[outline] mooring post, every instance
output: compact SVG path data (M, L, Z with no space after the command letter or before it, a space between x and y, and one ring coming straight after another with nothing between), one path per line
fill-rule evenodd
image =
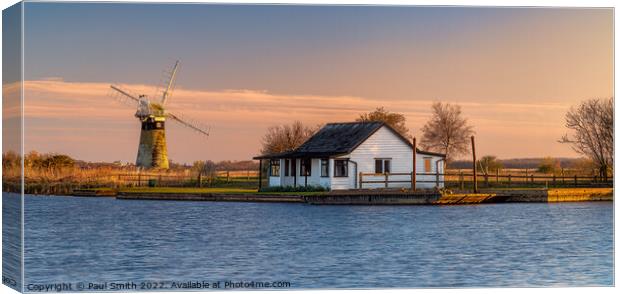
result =
M416 147L416 139L417 138L413 137L413 147L412 156L413 154L412 165L411 184L411 186L412 190L416 191L416 176L417 178L416 171Z
M473 187L474 193L478 193L477 176L476 158L475 145L475 141L474 136L471 136L472 153L473 161L472 165L473 173Z

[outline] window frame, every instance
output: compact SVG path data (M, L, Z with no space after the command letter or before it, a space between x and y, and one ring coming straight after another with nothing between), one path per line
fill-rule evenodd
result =
M346 159L334 159L334 178L345 178L349 177L349 173L348 166L349 160L348 158ZM343 167L344 165L344 175L337 175L337 171L338 163L340 162L344 162Z
M432 157L423 157L424 163L424 172L427 173L432 173ZM427 161L428 163L428 171L427 168Z
M391 164L392 158L375 158L375 174L378 174L391 173ZM380 171L379 173L377 167L379 167L378 163L380 163Z
M329 158L321 158L320 161L320 172L321 172L320 176L325 178L327 177L328 179L330 171L329 173L330 166L329 163ZM325 171L324 169L325 166Z
M307 177L311 177L312 173L312 160L311 158L307 159L302 159L304 158L300 159L300 176Z
M270 177L280 177L280 159L271 159L270 162ZM273 164L276 163L278 164Z

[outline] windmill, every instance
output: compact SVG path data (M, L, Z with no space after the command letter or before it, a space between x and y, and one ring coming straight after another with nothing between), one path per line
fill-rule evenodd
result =
M169 165L167 153L167 148L165 134L165 123L168 118L203 135L208 136L209 132L208 128L204 127L180 114L175 114L165 111L165 105L171 95L179 65L179 61L176 61L171 71L167 73L162 92L160 101L151 100L145 95L136 95L118 86L110 85L117 97L124 101L138 106L134 117L139 119L141 123L141 131L137 157L136 162L136 166L144 168L151 168L168 169Z

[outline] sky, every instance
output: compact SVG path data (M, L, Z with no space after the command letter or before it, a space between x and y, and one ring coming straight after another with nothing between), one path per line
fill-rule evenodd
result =
M211 135L207 138L172 122L167 125L169 158L177 162L191 162L195 160L246 160L259 153L262 136L270 126L300 121L309 125L331 122L353 121L360 114L380 106L406 115L408 127L416 137L421 137L421 128L430 117L430 105L437 101L459 104L475 130L477 155L495 155L501 158L532 157L578 157L570 147L556 142L565 132L564 116L571 106L589 98L613 96L613 9L537 8L325 6L168 4L52 3L26 3L24 51L25 149L68 154L79 159L91 161L135 161L140 129L134 106L118 102L110 95L109 84L120 84L134 92L153 96L165 70L177 59L181 62L176 87L168 103L169 111L186 115L211 126Z

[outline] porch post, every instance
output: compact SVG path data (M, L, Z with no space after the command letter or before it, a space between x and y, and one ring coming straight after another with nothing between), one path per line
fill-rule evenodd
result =
M258 180L258 184L259 192L262 188L262 159L259 159L259 171Z
M309 163L311 165L312 163L310 158L310 162L308 162L304 159L306 162L304 163L305 171L304 169L305 182L304 186L307 187L307 184L308 166L305 164Z
M297 185L297 165L297 159L295 158L293 158L291 162L292 165L291 170L293 174L294 180L294 186L296 189Z

